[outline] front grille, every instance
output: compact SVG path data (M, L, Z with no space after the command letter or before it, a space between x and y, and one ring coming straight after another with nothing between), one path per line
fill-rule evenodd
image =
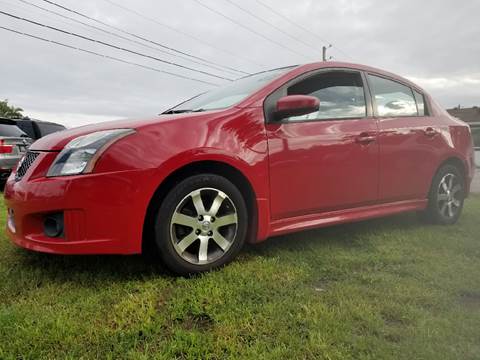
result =
M15 176L15 180L17 181L21 180L38 156L39 154L38 152L28 151L27 152L18 165Z

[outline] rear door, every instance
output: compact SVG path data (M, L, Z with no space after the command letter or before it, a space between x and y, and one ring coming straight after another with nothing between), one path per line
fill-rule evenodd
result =
M386 202L419 199L425 198L438 163L438 149L442 149L445 145L440 134L442 130L436 122L436 118L429 115L424 96L417 90L396 80L373 74L368 74L368 80L373 100L374 112L378 120L380 152L380 181L379 194L380 200Z
M370 98L366 95L363 76L359 71L342 69L315 72L292 81L268 97L265 104L266 108L270 171L271 211L273 220L360 206L374 203L378 196L378 161L379 149L377 139L377 124L370 111ZM277 122L270 115L278 99L283 96L298 94L316 96L320 101L320 111L303 116L293 117Z

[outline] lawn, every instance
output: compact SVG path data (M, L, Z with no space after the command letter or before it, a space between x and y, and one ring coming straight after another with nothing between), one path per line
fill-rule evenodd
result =
M40 358L221 359L227 358L280 359L480 359L480 196L468 200L465 211L458 225L450 227L424 225L412 214L284 236L245 249L237 261L221 270L193 278L173 278L160 267L139 257L65 257L31 253L13 246L4 235L0 235L0 359L35 359ZM3 214L0 226L5 227ZM6 214L2 203L0 212Z

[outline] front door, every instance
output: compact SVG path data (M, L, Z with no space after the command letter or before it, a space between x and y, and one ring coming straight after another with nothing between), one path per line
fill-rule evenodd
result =
M281 96L298 94L316 96L320 101L320 111L308 115L288 118L279 122L269 121L266 126L268 137L272 220L356 207L376 202L378 197L378 159L379 153L377 124L370 112L368 99L365 94L362 75L357 71L332 70L317 73L286 85L284 89L278 90Z

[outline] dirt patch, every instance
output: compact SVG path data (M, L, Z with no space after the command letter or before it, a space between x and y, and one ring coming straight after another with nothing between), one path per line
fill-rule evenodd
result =
M480 309L480 293L474 292L465 292L460 295L458 302L459 301L460 305L470 309Z
M193 314L189 313L185 318L181 319L177 319L177 322L181 324L184 329L189 330L209 330L214 326L214 321L209 315L205 313L197 314Z
M331 279L322 279L312 282L312 288L315 292L320 294L325 292L328 291L331 285L332 281Z
M160 293L155 305L155 308L157 312L163 312L169 300L171 299L173 292L171 288L166 288Z
M402 340L402 336L399 335L401 334L392 333L388 333L390 334L386 334L384 337L388 342L393 343L398 343Z

